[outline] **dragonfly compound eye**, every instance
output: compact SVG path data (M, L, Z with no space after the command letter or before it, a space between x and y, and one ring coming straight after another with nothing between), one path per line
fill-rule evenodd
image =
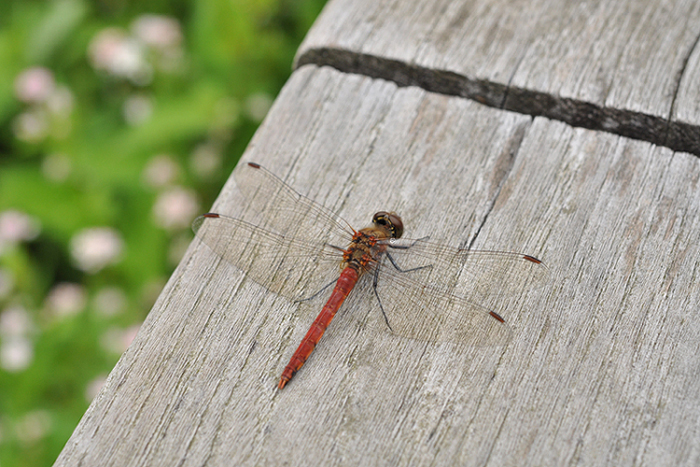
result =
M376 213L373 217L373 221L375 224L388 227L390 229L392 238L400 238L403 233L403 224L401 219L396 213L392 212L387 212L381 211Z

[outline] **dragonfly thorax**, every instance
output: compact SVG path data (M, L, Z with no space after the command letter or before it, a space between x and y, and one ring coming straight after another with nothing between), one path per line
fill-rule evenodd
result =
M372 264L380 259L381 255L385 252L387 247L384 240L395 238L399 238L403 232L403 225L399 216L392 212L392 213L382 211L377 213L373 217L373 225L357 232L353 235L351 243L343 253L343 267L350 267L356 270L360 275L370 269Z
M379 241L389 238L383 229L378 229L375 227L368 227L354 234L351 243L343 253L343 259L342 268L349 267L355 270L361 275L369 269L371 263L379 259L379 258L386 248L385 244Z

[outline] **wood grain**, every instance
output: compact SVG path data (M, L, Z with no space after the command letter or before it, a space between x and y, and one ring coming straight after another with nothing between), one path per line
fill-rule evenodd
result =
M487 107L472 101L307 65L295 71L243 157L266 166L304 194L339 212L354 225L364 225L378 209L392 209L403 215L407 236L446 239L451 245L525 252L542 258L552 271L549 285L514 299L504 315L514 329L511 341L502 346L480 348L406 340L369 327L371 303L358 296L343 307L309 361L282 392L275 389L280 374L320 307L317 303L299 305L263 289L195 240L128 351L123 356L55 464L59 465L696 465L700 460L700 338L699 304L700 164L697 158L644 142ZM246 207L230 178L212 210L238 216Z
M700 130L698 126L698 40L700 36L700 3L689 1L644 1L640 0L567 2L559 0L518 1L505 0L413 1L331 0L298 51L297 64L329 65L341 70L394 81L400 85L415 85L430 91L466 97L497 107L535 116L541 115L576 126L609 132L700 155Z

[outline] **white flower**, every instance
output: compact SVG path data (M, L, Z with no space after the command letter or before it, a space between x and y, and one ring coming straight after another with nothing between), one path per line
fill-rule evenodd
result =
M13 130L16 137L21 140L31 143L37 143L50 136L60 139L67 137L70 133L71 127L70 114L73 107L73 96L70 90L65 86L57 85L51 71L45 68L38 67L28 69L19 75L15 81L15 93L18 99L30 106L13 119Z
M149 161L144 170L143 176L145 183L152 187L163 187L171 184L176 180L180 173L180 168L176 161L170 156L165 154L161 154L154 157Z
M61 317L73 315L83 310L86 304L86 291L82 285L71 283L59 283L51 289L46 300L48 308L52 311L55 316Z
M20 306L11 306L4 310L0 315L0 336L4 338L9 338L25 336L31 332L34 327L30 316L25 309Z
M151 47L159 49L165 49L179 46L183 38L181 28L179 22L175 19L167 16L151 15L141 15L132 25L132 31L136 38Z
M154 214L157 224L166 229L173 230L187 228L195 217L199 209L195 194L192 190L187 189L180 187L175 187L159 195L153 209Z
M40 234L40 223L34 218L22 212L14 210L8 210L0 213L0 243L7 242L14 243L24 241L29 241L34 239Z
M8 338L3 338L0 344L0 367L9 372L15 372L23 370L27 368L33 359L33 347L31 341L27 338L23 336L15 336Z
M55 91L56 85L53 74L49 69L42 67L36 67L27 69L18 75L14 82L15 90L15 94L18 99L26 103L41 103L46 102Z
M143 49L139 42L127 36L122 30L115 28L108 28L95 35L89 47L89 55L94 68L105 71L117 77L127 78L137 85L145 85L149 83L152 77L152 70L145 58Z
M77 267L82 270L90 273L94 273L102 269L108 265L118 262L122 253L124 245L122 238L117 231L111 228L102 227L86 229L78 233L71 241L71 253L74 261Z

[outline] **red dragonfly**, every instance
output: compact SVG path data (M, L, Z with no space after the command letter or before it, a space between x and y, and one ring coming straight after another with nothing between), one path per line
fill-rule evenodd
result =
M328 300L284 370L278 385L281 390L307 360L342 304L359 281L358 288L371 289L378 305L376 323L396 334L432 342L449 341L477 345L507 342L511 329L496 309L504 306L504 300L523 294L546 278L547 268L538 258L520 253L459 249L421 239L402 239L403 224L397 213L380 211L373 215L372 226L357 231L330 210L300 194L258 164L251 162L237 168L235 176L237 187L247 199L248 207L243 220L215 213L204 214L194 221L193 229L198 237L224 259L246 272L254 281L279 294L296 299L314 290L313 298L335 285Z

